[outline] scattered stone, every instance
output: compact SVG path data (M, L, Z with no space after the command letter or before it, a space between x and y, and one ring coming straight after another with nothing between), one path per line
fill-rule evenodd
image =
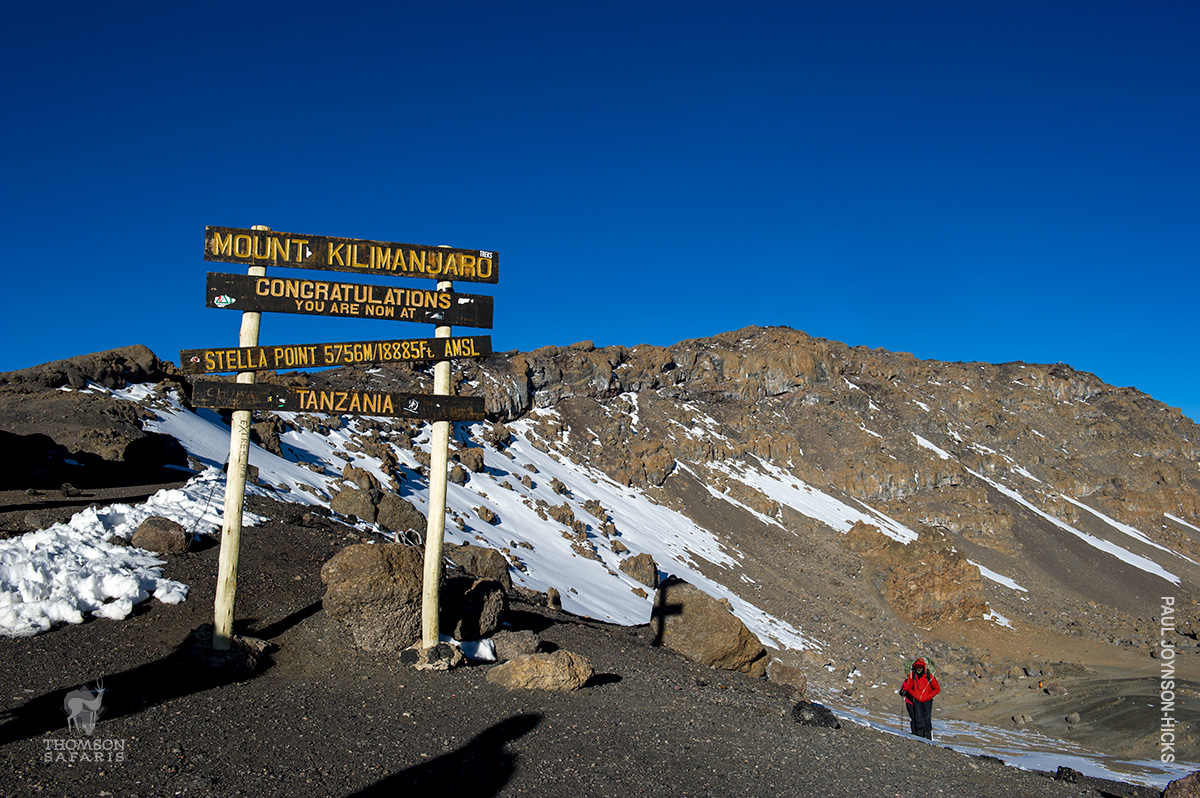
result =
M1081 775L1077 770L1064 766L1059 766L1054 777L1056 780L1074 784L1077 783Z
M1060 683L1055 683L1045 684L1043 690L1047 695L1056 696L1066 695L1068 692L1067 688Z
M487 675L487 681L511 689L535 689L553 691L573 691L582 687L594 673L594 668L587 658L563 649L559 649L553 652L521 655L491 669Z
M439 643L431 647L423 647L418 644L408 648L401 652L400 659L402 663L423 671L447 671L465 664L466 660L465 656L458 647L445 643Z
M759 677L765 676L768 657L766 649L741 620L707 594L682 579L670 577L659 585L651 618L651 628L656 644L665 645L695 662Z
M635 556L622 560L619 566L620 570L642 584L652 589L658 587L658 568L656 562L649 553L644 552Z
M647 592L643 587L638 586L638 587L631 588L631 592L640 598L647 598L649 594Z
M518 657L537 653L541 645L540 637L531 631L525 630L514 631L504 630L496 633L491 638L494 646L497 662L504 662Z
M499 523L499 517L491 510L485 506L481 506L473 509L481 520L491 525L495 525Z
M65 482L60 486L60 491L63 496L72 497L80 496L80 490L69 482Z
M628 547L619 540L613 539L610 543L610 549L616 554L623 554L629 551Z
M797 723L802 725L827 728L840 729L840 723L830 709L822 705L806 701L800 701L791 709L791 717Z
M229 650L218 650L213 648L213 625L205 623L192 632L181 648L181 653L192 663L204 668L224 672L239 680L249 678L269 663L269 653L277 649L274 644L255 638L238 635L231 635Z
M151 516L143 521L132 535L131 544L136 547L163 554L176 554L185 552L188 548L189 537L183 526L172 520L159 516Z
M1074 726L1079 724L1081 720L1080 714L1077 712L1073 712L1065 717L1065 722L1070 725Z
M549 609L562 610L561 596L558 590L553 587L548 587L546 591L546 605Z
M455 463L451 468L448 477L449 482L458 485L465 485L469 478L468 472L460 463Z
M349 626L357 646L368 651L399 652L417 642L421 635L421 598L423 579L423 554L420 550L400 544L355 544L341 550L321 568L321 580L327 587L323 602L326 613Z

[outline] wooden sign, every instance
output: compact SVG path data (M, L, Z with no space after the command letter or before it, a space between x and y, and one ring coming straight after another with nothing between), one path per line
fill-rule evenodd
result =
M192 404L196 406L223 409L284 411L417 418L438 421L466 420L477 421L485 419L485 403L483 397L441 396L388 392L303 388L261 384L197 381L193 385Z
M492 352L490 336L463 336L459 337L334 343L180 350L181 369L184 373L205 374L299 368L322 368L369 363L422 362L489 356Z
M236 228L207 226L205 232L205 260L263 266L274 266L485 283L498 283L498 253L494 251L419 245Z
M492 328L493 297L429 290L354 283L217 273L207 275L207 306L237 310L277 312L432 323L441 326L451 325L484 328Z

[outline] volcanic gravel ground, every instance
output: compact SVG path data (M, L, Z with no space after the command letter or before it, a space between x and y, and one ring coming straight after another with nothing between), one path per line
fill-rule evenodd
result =
M668 650L652 647L649 629L617 627L514 601L507 619L512 627L532 629L547 643L589 657L597 671L587 688L568 694L508 690L486 682L487 664L440 673L412 671L393 657L362 653L350 647L349 634L321 610L320 565L339 549L359 539L354 530L322 517L298 524L301 509L264 500L251 500L249 510L275 519L243 532L236 629L278 645L267 668L243 682L201 668L177 649L194 629L211 621L218 555L215 544L170 559L163 573L192 586L189 599L179 606L145 602L124 622L96 620L29 638L0 638L0 793L5 795L138 796L183 795L321 796L442 794L446 795L637 796L1158 796L1158 790L1084 778L1074 784L848 723L836 730L800 726L792 721L790 688L697 665ZM66 692L102 680L106 691L94 738L67 728L63 704ZM124 746L124 761L53 761L60 752L86 738Z

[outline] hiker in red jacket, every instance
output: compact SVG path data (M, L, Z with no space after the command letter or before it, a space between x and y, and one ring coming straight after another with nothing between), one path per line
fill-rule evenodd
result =
M912 734L932 740L932 702L934 697L939 694L940 688L936 677L927 671L924 659L919 658L913 663L911 672L898 693L905 698L907 711L910 718L910 730Z

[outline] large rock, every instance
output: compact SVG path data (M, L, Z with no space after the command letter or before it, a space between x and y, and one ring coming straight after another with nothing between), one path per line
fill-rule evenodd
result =
M766 649L740 619L736 618L728 607L692 585L676 577L670 577L661 583L656 594L651 619L651 628L657 644L665 645L696 662L757 677L765 675L768 656Z
M500 582L505 590L511 590L512 584L508 562L502 553L494 549L468 544L464 544L460 546L448 545L444 548L445 556L468 573L476 577Z
M427 528L427 520L425 515L410 502L393 493L384 491L377 504L376 509L375 523L385 530L402 533L408 530L414 530L423 537Z
M161 516L152 516L145 519L133 533L131 541L133 546L162 554L176 554L185 552L189 544L189 537L186 530L181 524Z
M440 597L439 627L442 633L461 641L472 641L489 637L500 629L501 617L505 607L505 596L503 588L498 581L461 577L451 577L443 581Z
M561 648L551 653L523 655L490 669L486 677L489 682L511 689L535 689L553 691L573 691L583 686L595 672L590 660Z
M658 587L658 567L651 554L643 552L635 556L622 560L619 566L620 570L642 584L652 589Z
M349 626L357 646L365 650L381 652L399 652L417 642L421 636L421 600L423 577L423 553L417 549L399 544L358 544L343 549L321 568L321 579L327 587L323 602L326 613Z
M345 487L333 496L329 505L331 510L344 516L352 516L370 523L374 523L376 512L376 505L369 492L355 487Z

